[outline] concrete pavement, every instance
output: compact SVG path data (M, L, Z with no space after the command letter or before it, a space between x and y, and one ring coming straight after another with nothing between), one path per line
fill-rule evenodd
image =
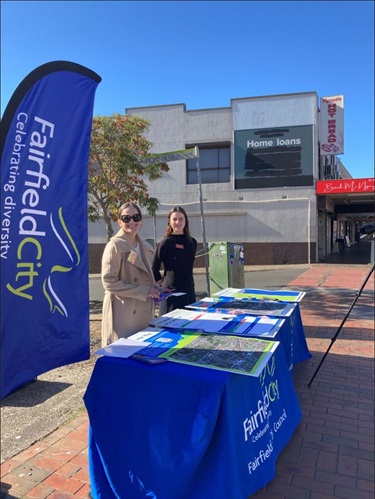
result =
M247 279L251 279L251 287L275 289L286 286L308 292L301 304L301 312L308 345L313 358L294 367L293 377L303 413L303 420L288 445L279 457L276 478L252 498L289 499L295 498L324 499L329 498L366 499L374 496L374 401L373 397L374 311L374 273L369 280L311 386L307 386L312 376L370 269L369 265L316 264L308 268L295 269L296 273L284 286L280 281L280 274L274 274L274 286L256 281L257 272L246 272ZM21 452L4 461L1 467L1 497L65 499L86 497L89 490L87 455L87 442L88 420L82 403L81 411L46 437L37 441Z

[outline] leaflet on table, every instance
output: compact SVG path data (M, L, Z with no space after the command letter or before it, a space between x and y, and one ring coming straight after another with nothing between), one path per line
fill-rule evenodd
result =
M137 351L132 357L138 360L141 360L147 363L153 364L167 361L165 359L160 358L160 354L163 353L172 348L182 348L199 336L196 334L190 334L186 331L169 330L155 327L149 327L129 337L129 339L145 343L145 347Z
M261 289L241 288L226 288L212 295L215 297L230 297L238 299L249 299L253 298L257 299L274 300L281 302L300 302L306 293L297 291L289 290L265 290Z
M127 358L143 348L149 344L141 341L129 338L120 338L120 339L96 351L95 354L98 355L108 356L115 357Z
M296 303L283 303L272 300L246 299L239 299L228 297L206 297L196 302L186 306L186 308L191 309L212 312L220 311L221 313L236 314L265 315L275 317L287 317L291 316L296 307Z
M176 329L187 329L191 331L210 333L233 335L250 336L262 336L274 338L285 320L277 318L244 315L240 315L226 314L218 312L214 313L182 309L176 309L160 317L153 319L150 324L157 327Z
M272 357L274 352L280 343L278 342L249 337L229 336L203 334L196 337L184 347L171 348L159 356L173 362L193 365L201 367L226 371L239 374L258 377L262 372Z

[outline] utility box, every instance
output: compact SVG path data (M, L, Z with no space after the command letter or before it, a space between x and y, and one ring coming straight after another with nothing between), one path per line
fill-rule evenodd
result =
M209 266L210 288L210 295L229 287L238 288L244 288L244 246L242 243L216 242L211 245L209 253Z

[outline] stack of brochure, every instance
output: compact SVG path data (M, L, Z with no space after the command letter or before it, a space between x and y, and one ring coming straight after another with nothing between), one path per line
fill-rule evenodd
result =
M236 315L218 312L214 313L183 309L176 309L160 317L153 319L150 323L152 326L171 329L179 329L207 333L213 333L223 335L234 335L254 337L265 337L271 339L275 337L281 327L284 323L284 319L266 316L256 316L241 314Z
M265 315L273 317L290 317L297 306L297 303L287 303L271 300L245 299L239 299L228 297L206 297L187 306L188 309L199 310L209 312L215 312L220 311L221 313L236 314Z
M271 358L279 343L278 342L255 338L225 335L207 334L195 334L190 332L175 329L171 330L151 327L145 329L126 339L121 339L96 352L97 354L124 357L130 356L125 353L126 349L132 350L131 357L152 364L169 361L252 376L259 376Z
M289 290L267 290L261 289L241 288L243 289L235 288L226 288L212 295L215 297L228 297L240 299L248 299L271 300L275 300L281 302L299 302L302 300L306 293L297 291Z

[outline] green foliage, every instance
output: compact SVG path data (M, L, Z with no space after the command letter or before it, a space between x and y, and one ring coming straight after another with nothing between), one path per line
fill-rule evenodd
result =
M158 199L150 197L147 189L146 180L151 182L161 178L169 169L168 165L164 163L153 164L142 166L140 162L142 156L149 154L149 150L152 145L143 134L148 130L150 122L140 117L117 114L109 116L98 116L93 118L90 149L89 168L89 183L88 188L89 196L88 217L91 222L98 221L102 215L107 227L107 235L108 239L113 235L111 221L116 221L118 208L126 201L133 201L146 208L150 214L154 214L158 208L159 204Z

